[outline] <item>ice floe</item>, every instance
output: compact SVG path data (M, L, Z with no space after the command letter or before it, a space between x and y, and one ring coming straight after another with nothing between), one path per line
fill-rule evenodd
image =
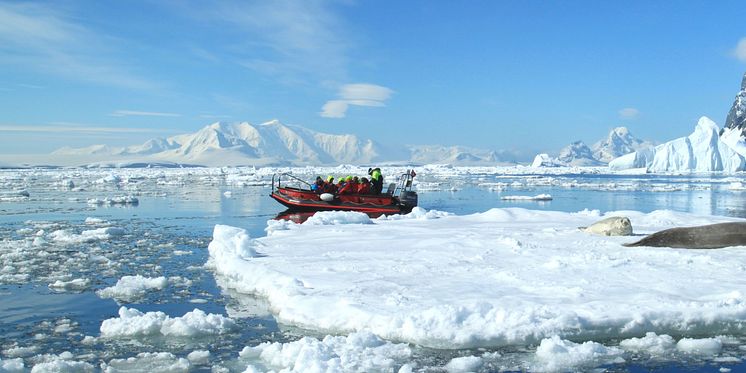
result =
M538 194L540 195L530 196L501 196L502 201L503 200L524 201L550 201L554 198L549 194Z
M119 317L104 320L100 327L101 336L107 338L118 338L152 336L192 337L210 335L217 335L229 332L235 327L235 323L232 319L216 314L208 314L198 308L179 317L170 317L161 311L143 313L133 308L124 307L119 308Z
M120 301L125 301L129 302L142 297L149 291L156 290L162 290L168 285L169 281L163 276L151 278L139 275L133 276L125 276L119 279L115 285L100 290L95 293L103 298L114 298Z
M368 330L383 338L439 348L471 348L535 343L552 336L589 339L634 337L648 331L677 335L685 333L723 333L743 327L746 309L744 266L733 263L746 262L746 251L736 248L711 251L643 248L633 249L620 246L630 238L588 236L576 229L598 220L597 214L543 211L509 208L462 216L446 216L436 219L370 220L374 224L297 225L281 234L252 239L242 229L217 226L210 246L210 264L226 287L266 298L280 322L337 334ZM647 233L671 227L729 221L734 219L664 211L648 213L626 211L614 213L629 216L638 233Z
M106 373L133 372L164 372L189 372L191 367L190 360L183 358L179 358L172 354L167 352L146 352L137 354L136 356L124 359L113 359L108 362L101 365L101 371Z
M139 198L132 196L116 196L114 197L106 197L102 199L96 198L90 199L86 202L90 205L139 205Z
M310 371L327 372L367 372L398 371L412 357L412 349L407 344L397 344L385 341L368 332L359 332L344 336L327 336L320 340L310 337L304 337L297 341L286 343L262 343L257 346L244 348L239 354L239 360L247 367L246 371L254 372L277 371L287 371L306 372Z

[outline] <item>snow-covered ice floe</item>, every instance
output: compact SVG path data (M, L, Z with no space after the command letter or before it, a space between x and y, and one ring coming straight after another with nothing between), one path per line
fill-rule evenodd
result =
M527 201L549 201L553 199L551 195L549 194L538 194L540 195L530 196L503 196L502 195L501 200L506 200Z
M697 335L714 336L741 331L746 325L746 250L737 247L717 250L693 250L662 248L627 248L620 245L633 239L585 235L576 227L589 225L606 216L629 216L637 233L651 233L662 229L737 220L728 218L664 211L645 213L621 210L603 215L596 211L572 213L508 208L461 216L418 211L398 219L371 219L371 224L361 224L359 217L339 218L331 224L282 225L272 229L267 237L252 239L243 229L216 225L208 265L217 273L221 286L265 298L279 322L328 333L348 333L367 330L386 340L412 343L427 347L455 349L535 344L552 337L576 340L620 339L644 336L648 332L676 336Z
M119 308L119 317L104 320L100 327L101 336L107 338L121 338L151 336L196 337L211 335L217 335L229 332L235 328L236 324L232 319L216 314L206 314L203 310L196 309L179 317L171 317L160 311L143 313L134 308L123 307Z
M90 205L139 205L139 198L132 196L116 196L114 197L106 197L102 199L96 198L90 199L86 202Z

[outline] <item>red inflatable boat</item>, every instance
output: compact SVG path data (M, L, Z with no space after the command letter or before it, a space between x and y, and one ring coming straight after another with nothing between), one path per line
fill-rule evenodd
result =
M407 172L401 175L397 183L391 183L387 189L380 194L342 194L318 193L311 189L311 184L288 173L277 174L273 175L271 197L291 210L296 211L316 211L333 210L356 211L371 213L391 214L411 211L413 207L417 206L417 193L412 190L412 182L415 175L414 170L407 170Z

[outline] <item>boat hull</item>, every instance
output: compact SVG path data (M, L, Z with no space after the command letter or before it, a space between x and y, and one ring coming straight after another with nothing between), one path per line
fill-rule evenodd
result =
M289 209L297 211L319 211L332 210L355 211L370 213L397 213L404 212L411 209L401 204L396 197L384 194L380 195L361 195L357 194L343 195L338 195L331 201L323 201L316 192L294 188L277 188L269 195L274 199Z

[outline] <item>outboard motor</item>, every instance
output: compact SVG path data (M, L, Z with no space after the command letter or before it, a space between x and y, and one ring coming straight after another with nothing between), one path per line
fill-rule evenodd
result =
M413 179L416 174L413 170L406 170L408 171L400 176L398 184L396 187L394 194L398 196L399 203L400 203L404 210L409 211L413 208L417 206L418 202L418 196L416 192L412 190Z
M418 196L416 192L409 190L411 191L404 191L399 198L400 199L400 203L404 206L406 210L410 210L418 205Z

